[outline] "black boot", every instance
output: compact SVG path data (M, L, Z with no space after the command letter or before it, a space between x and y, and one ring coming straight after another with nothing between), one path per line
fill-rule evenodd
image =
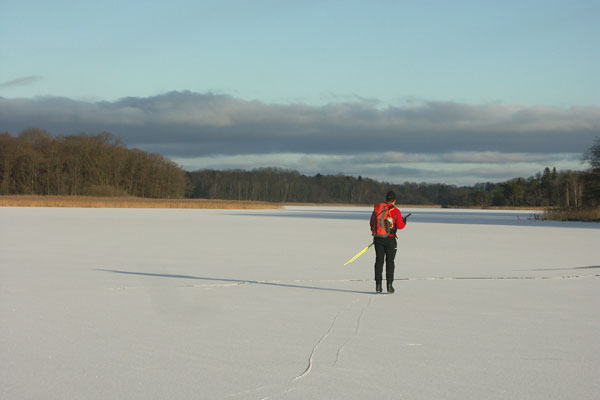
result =
M390 293L394 293L395 291L392 285L392 283L387 283L387 292Z
M378 293L382 293L382 284L380 283L376 283L376 292Z

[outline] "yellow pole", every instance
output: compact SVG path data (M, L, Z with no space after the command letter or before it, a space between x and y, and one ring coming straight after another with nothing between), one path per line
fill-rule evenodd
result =
M344 266L345 266L350 263L354 261L365 252L372 246L373 246L373 243L372 243L367 246L367 247L362 250L352 258L345 263Z

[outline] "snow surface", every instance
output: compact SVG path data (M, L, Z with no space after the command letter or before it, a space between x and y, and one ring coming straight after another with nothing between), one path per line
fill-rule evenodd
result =
M374 295L372 249L346 268L343 264L369 243L369 209L291 207L284 210L201 210L0 208L0 399L544 399L595 399L600 397L600 323L598 311L600 295L600 225L580 223L561 224L527 220L528 213L414 210L407 228L400 232L394 295Z

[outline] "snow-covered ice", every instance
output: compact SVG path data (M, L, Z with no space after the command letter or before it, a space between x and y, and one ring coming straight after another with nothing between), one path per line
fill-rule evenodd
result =
M600 317L600 224L529 221L526 213L452 210L415 210L406 229L400 232L394 295L374 295L372 249L346 268L342 264L370 243L367 208L290 207L284 210L207 210L0 208L0 399L532 399L595 399L600 397Z

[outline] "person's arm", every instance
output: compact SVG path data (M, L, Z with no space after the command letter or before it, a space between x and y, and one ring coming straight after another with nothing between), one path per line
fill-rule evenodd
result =
M398 208L394 208L392 211L393 215L394 213L393 217L395 220L395 228L398 229L403 229L406 225L406 223L402 216L401 212Z

